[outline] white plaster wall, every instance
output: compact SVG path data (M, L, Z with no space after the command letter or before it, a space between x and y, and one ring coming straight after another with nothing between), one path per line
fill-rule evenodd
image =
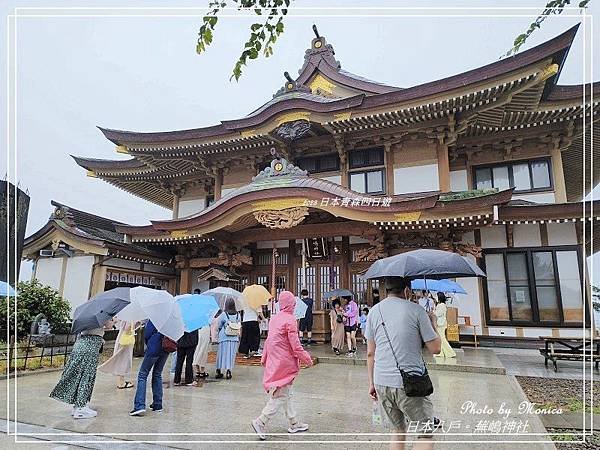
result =
M488 330L488 334L491 336L499 336L516 337L516 329L513 327L489 327Z
M513 232L513 247L520 247L541 246L541 238L539 226L538 224L518 224L514 225Z
M263 241L257 242L257 248L260 249L272 249L274 244L276 248L287 248L289 244L289 240L277 240L275 241Z
M52 287L58 290L60 285L60 281L62 269L63 257L57 258L39 258L37 263L36 274L37 280L41 283Z
M471 324L478 325L477 333L481 334L482 330L481 326L483 321L482 322L480 303L484 300L479 298L479 293L478 280L474 277L464 278L455 280L464 288L467 293L467 295L453 294L453 300L451 306L458 307L458 315L463 316L469 316L471 320ZM465 334L473 334L473 327L460 327L460 333ZM459 323L463 322L461 319Z
M525 200L536 203L555 203L555 197L554 192L543 192L539 193L519 194L513 194L512 199L518 199Z
M532 328L524 327L523 330L523 336L527 338L539 338L539 336L551 336L552 334L552 328Z
M394 194L401 194L418 192L435 191L439 190L438 165L434 164L406 167L400 167L394 168Z
M502 225L496 225L489 227L483 227L480 229L481 233L481 240L483 248L506 248L506 228Z
M569 338L580 338L585 337L589 338L590 336L589 329L577 328L570 329L568 328L561 328L560 330L559 328L559 333L560 337Z
M205 208L205 203L206 201L204 196L199 198L191 199L183 199L179 201L179 218L189 216L197 213L201 211Z
M467 170L458 170L454 171L450 171L450 189L455 192L469 190L468 183L467 174Z
M88 300L90 286L94 261L94 256L78 256L67 259L63 296L71 305L71 317L76 307Z
M548 244L552 246L557 245L570 245L577 244L577 237L575 225L574 223L551 223L547 224Z
M198 280L199 275L205 271L206 270L193 270L192 273L192 288L190 294L191 292L192 294L195 289L200 289L202 293L210 288L210 282L205 280L201 281Z
M331 176L321 177L321 179L329 181L341 185L341 175L333 175L335 176Z

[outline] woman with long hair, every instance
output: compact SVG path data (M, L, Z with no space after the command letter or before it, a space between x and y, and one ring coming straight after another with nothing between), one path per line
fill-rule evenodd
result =
M89 407L88 403L91 398L95 382L99 357L103 343L104 327L82 331L77 338L59 381L51 393L50 397L68 404L73 405L72 415L74 419L83 419L97 417L97 412Z
M226 378L231 379L241 332L240 317L236 309L234 298L228 298L225 303L223 311L216 320L218 325L218 336L219 344L217 353L216 370L216 378L223 378L223 371L226 371Z
M135 341L135 336L136 324L120 320L119 323L119 330L112 356L97 368L100 371L117 377L117 388L122 389L131 388L135 386L131 381L133 353Z
M450 358L456 357L456 353L452 348L446 338L447 318L447 308L446 304L447 298L443 292L437 292L438 299L435 308L435 315L437 319L437 325L438 333L441 339L441 352L435 356L439 357Z
M345 336L344 323L343 310L339 299L332 300L332 308L330 311L331 339L332 348L335 354L339 355L343 350L345 342Z

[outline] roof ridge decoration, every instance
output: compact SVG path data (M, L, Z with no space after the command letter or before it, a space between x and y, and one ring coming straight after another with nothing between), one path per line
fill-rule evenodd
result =
M252 178L252 182L262 181L278 177L307 177L309 173L305 170L303 170L289 162L284 158L276 158L271 161L270 166L259 172L256 176Z

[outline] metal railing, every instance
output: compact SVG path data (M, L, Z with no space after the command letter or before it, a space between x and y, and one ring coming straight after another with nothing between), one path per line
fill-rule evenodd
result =
M67 358L71 352L77 336L78 335L72 334L28 335L26 339L17 343L16 345L9 346L5 344L0 347L0 359L6 361L10 357L9 365L12 370L19 370L34 369L46 367L55 367L56 361L61 361L63 366L66 364Z

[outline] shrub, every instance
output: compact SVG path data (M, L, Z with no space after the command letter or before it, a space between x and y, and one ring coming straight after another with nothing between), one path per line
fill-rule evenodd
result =
M30 282L22 282L18 284L18 298L8 298L9 304L7 306L7 298L0 298L0 329L7 330L7 324L6 307L10 308L9 318L11 332L13 328L15 319L15 300L17 309L16 313L17 335L20 338L29 334L33 319L40 313L44 315L52 327L52 333L65 333L69 331L70 312L71 308L69 302L62 298L58 291L48 286L43 285L36 278Z

